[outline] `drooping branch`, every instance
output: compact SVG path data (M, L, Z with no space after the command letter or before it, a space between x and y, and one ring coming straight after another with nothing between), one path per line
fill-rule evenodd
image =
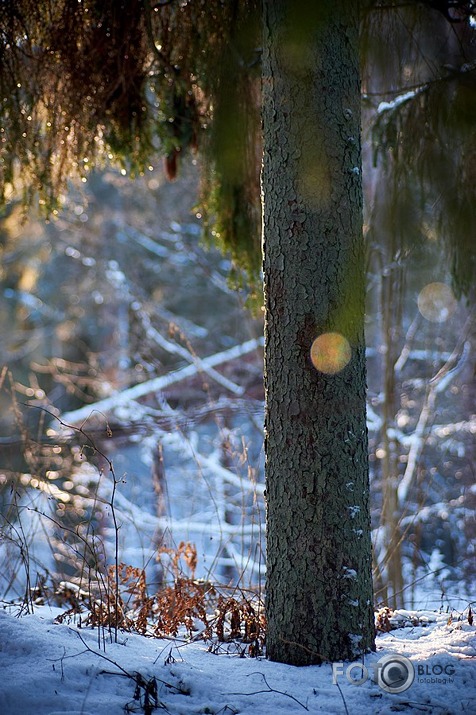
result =
M19 194L25 206L40 202L46 214L58 208L60 196L70 176L86 181L92 168L113 161L132 175L144 172L156 153L164 155L167 176L173 180L186 152L199 150L202 156L202 212L207 238L231 253L234 263L247 270L251 283L259 284L260 256L259 131L259 69L255 64L260 41L258 0L207 3L206 13L201 3L101 0L42 2L19 1L14 3L0 3L0 93L1 99L0 204Z

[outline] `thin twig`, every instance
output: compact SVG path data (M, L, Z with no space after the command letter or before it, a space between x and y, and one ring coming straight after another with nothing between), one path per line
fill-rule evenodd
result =
M223 695L242 695L249 696L263 693L267 693L272 692L288 697L294 701L308 712L309 708L295 697L292 695L284 691L281 691L271 687L267 681L265 675L258 671L246 675L246 677L257 674L261 676L264 682L268 689L255 691L248 693L239 692L223 693Z
M349 715L349 713L344 696L341 688L339 684L339 683L336 682L336 685L338 689L341 696L343 702L346 715Z

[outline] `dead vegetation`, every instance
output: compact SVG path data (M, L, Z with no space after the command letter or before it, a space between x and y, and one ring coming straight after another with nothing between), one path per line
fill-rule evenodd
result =
M170 558L172 579L153 594L148 587L145 570L123 563L119 563L116 579L116 566L110 565L106 578L92 586L91 591L87 591L72 583L62 581L54 588L48 589L44 584L40 594L39 588L34 594L37 603L52 602L67 608L56 619L56 623L75 622L78 626L94 628L108 632L115 630L138 633L145 636L160 638L180 638L188 640L203 640L208 642L210 650L216 651L218 644L234 642L240 644L240 654L256 657L263 653L265 634L264 604L258 593L223 586L195 578L197 560L196 547L188 542L181 542L176 549L164 548L158 551L158 559L164 554ZM181 567L182 558L190 574L185 574Z

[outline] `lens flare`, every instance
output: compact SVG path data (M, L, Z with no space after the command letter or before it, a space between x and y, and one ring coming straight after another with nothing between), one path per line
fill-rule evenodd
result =
M457 303L454 294L449 286L440 282L435 282L426 285L419 294L418 299L418 307L420 312L424 318L431 322L441 323L446 321L451 316L455 309Z
M326 374L335 374L339 372L349 363L352 353L350 345L347 339L339 333L333 332L321 334L312 344L310 354L312 363L315 369Z

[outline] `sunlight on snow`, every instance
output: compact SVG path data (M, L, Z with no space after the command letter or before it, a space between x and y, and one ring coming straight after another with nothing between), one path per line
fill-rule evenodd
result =
M431 322L445 322L453 313L456 307L456 299L450 287L443 283L435 282L426 285L419 294L418 299L418 307L420 312L424 318Z
M349 363L351 356L351 348L347 339L339 333L329 332L321 335L315 339L311 347L311 360L315 368L321 372L328 374L334 374L340 371Z

